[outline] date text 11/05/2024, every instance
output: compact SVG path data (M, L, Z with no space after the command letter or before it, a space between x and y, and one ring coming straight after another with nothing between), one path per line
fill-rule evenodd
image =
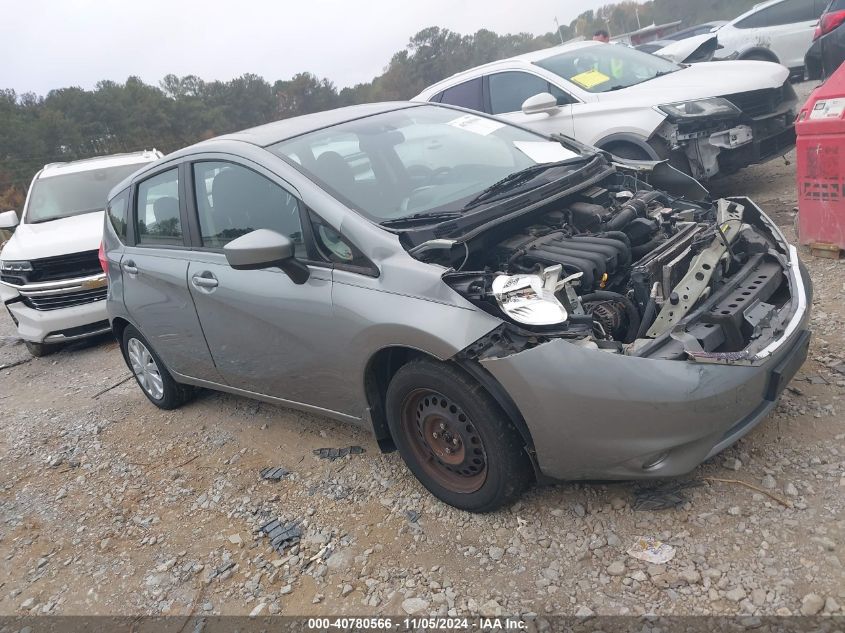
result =
M333 629L348 630L418 630L422 629L441 630L522 630L526 629L526 622L518 618L490 617L469 618L461 617L408 617L402 618L368 617L326 617L324 618L309 618L307 622L307 628L311 630L329 630Z

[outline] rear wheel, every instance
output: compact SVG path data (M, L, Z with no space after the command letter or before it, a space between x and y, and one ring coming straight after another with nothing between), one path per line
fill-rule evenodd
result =
M137 382L145 396L158 407L165 410L174 409L182 405L194 395L194 388L175 382L162 361L139 331L132 326L127 326L124 331L121 343L124 357Z
M403 366L392 379L387 392L386 405L391 434L405 462L416 477L430 492L443 501L460 509L475 512L488 512L514 501L531 482L532 468L519 432L490 396L471 378L454 365L419 359Z
M743 56L739 59L746 61L764 61L776 63L779 63L777 59L774 55L768 55L764 53L760 52L752 52Z

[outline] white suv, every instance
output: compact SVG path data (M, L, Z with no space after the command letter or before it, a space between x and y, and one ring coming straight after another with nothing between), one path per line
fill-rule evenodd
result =
M749 11L739 16L716 31L720 47L715 56L719 59L735 59L769 61L780 63L796 73L803 69L805 55L812 44L814 30L829 0L770 0L756 5Z
M110 331L105 303L107 284L98 256L98 249L102 239L103 215L108 193L113 187L146 164L162 157L160 152L153 150L47 165L37 173L30 187L20 221L15 211L0 212L0 229L14 229L14 233L0 251L0 299L4 304L32 355L41 356L51 352L61 343Z
M794 121L797 104L796 94L787 80L789 71L781 65L756 61L707 62L683 65L621 45L590 42L567 44L483 65L457 74L424 90L414 100L444 103L482 111L545 134L563 134L630 160L669 160L675 166L703 181L783 154L795 145Z

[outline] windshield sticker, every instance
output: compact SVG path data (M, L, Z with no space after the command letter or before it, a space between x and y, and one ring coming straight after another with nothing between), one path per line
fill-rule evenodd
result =
M484 136L488 135L499 129L503 128L505 124L503 123L473 115L467 114L451 121L447 124Z
M514 141L514 146L536 163L553 163L577 157L578 154L567 149L557 142L538 141Z
M838 98L818 101L811 112L809 117L811 120L826 119L841 118L845 109L845 98Z
M571 80L585 89L590 89L610 80L610 77L599 71L593 69L571 77Z

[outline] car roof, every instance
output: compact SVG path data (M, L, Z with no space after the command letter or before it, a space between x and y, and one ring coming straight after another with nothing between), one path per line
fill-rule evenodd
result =
M429 94L438 92L441 87L445 87L451 84L457 79L470 78L501 66L511 65L514 61L528 64L532 64L544 59L575 50L593 46L604 46L609 45L591 40L584 40L576 42L567 43L487 63L452 75L426 88L421 94Z
M418 103L400 102L378 102L344 107L331 110L288 118L204 141L188 148L193 150L207 142L214 141L233 140L246 142L265 147L294 137L349 121L382 113L423 105Z
M38 177L45 178L87 171L127 165L147 163L155 161L162 157L162 153L154 149L135 152L101 156L69 162L50 163L44 166Z

